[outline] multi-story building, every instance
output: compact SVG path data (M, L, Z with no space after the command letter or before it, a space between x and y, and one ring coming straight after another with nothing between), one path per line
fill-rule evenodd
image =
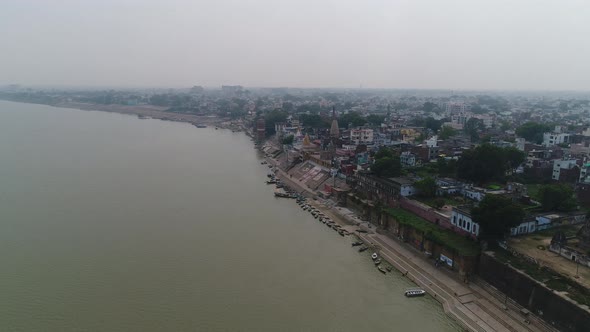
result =
M579 181L581 183L590 184L590 161L586 160L582 165L580 168L580 172Z
M457 195L462 193L463 189L466 185L464 183L452 178L436 178L436 196L453 195Z
M415 155L409 151L405 151L400 154L400 162L401 166L405 168L410 167L415 167L417 163L417 159Z
M256 121L255 132L256 138L258 142L260 142L264 140L266 135L266 126L264 118L260 118Z
M391 146L392 144L391 135L386 134L377 132L378 133L374 133L373 145L377 147L386 146Z
M374 129L360 128L358 129L351 129L350 132L350 141L357 145L360 144L364 144L368 145L373 144L374 137L373 130Z
M579 179L580 175L580 169L577 163L579 161L575 159L559 159L553 161L552 179L556 181L567 182L575 182Z
M543 145L547 147L566 143L566 144L570 142L570 134L564 133L548 132L550 133L544 133L543 136Z
M450 114L459 113L465 112L470 110L470 106L464 103L460 102L450 102L445 104L445 111Z
M410 179L402 177L392 178L380 178L375 176L368 172L362 171L357 171L351 176L347 177L347 184L348 184L357 191L362 193L369 199L379 201L386 205L392 205L397 198L411 196L415 194L416 190L413 185L414 181Z

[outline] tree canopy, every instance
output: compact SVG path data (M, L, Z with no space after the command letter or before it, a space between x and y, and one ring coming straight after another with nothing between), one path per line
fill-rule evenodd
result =
M266 135L269 136L275 134L275 123L285 122L287 118L288 114L286 112L277 109L272 111L265 114L264 119L265 119Z
M394 155L394 153L390 148L386 147L382 147L375 153L374 158L376 159L380 159L386 157L393 157Z
M383 115L372 114L366 117L366 121L370 124L374 126L380 126L383 122L385 118L385 116Z
M439 137L442 139L446 139L452 136L456 135L456 130L453 128L449 126L442 126L439 131Z
M419 118L415 118L412 122L414 125L427 128L432 130L434 132L438 131L440 128L443 122L442 120L437 120L432 117L427 117L423 118L421 117Z
M547 132L551 130L551 125L534 122L528 122L516 128L516 134L521 137L525 138L528 141L533 142L538 144L542 143L543 139L543 133Z
M351 125L355 127L363 126L368 121L363 117L362 117L360 113L356 112L349 112L349 113L341 115L339 119L338 118L339 124L339 125L349 127L347 126Z
M456 175L457 171L457 160L453 159L447 160L443 158L439 158L436 163L436 167L439 175L442 176L449 176L453 177Z
M374 157L375 161L371 168L372 172L376 175L380 177L386 177L386 178L399 176L401 173L401 165L399 156L395 155L394 151L386 147L382 147L375 153Z
M479 139L479 132L485 129L484 122L480 119L474 118L470 118L466 123L463 129L466 134L470 136L471 141L478 141Z
M514 168L524 161L524 153L514 148L501 148L488 144L484 144L470 150L464 151L457 163L457 174L460 178L472 181L481 184L488 181L495 180L502 180L507 171Z
M401 167L400 158L396 156L391 157L385 157L375 160L375 163L371 167L372 172L377 176L387 178L399 176L401 173Z
M573 189L569 186L564 184L551 184L547 185L542 185L539 191L540 202L544 211L560 211L565 212L574 210L577 206L577 202L575 198Z
M437 105L435 103L429 102L425 102L422 107L422 110L427 113L432 112L437 108Z
M431 177L426 177L414 183L414 187L419 191L419 196L428 198L433 197L436 195L436 181Z
M523 208L520 205L514 204L510 198L498 195L488 194L478 205L472 209L471 213L473 221L479 224L480 228L479 233L480 238L488 240L493 240L502 239L509 230L521 223L525 215Z
M310 128L328 128L330 124L329 124L328 120L324 118L317 114L301 114L300 116L299 114L299 119L303 126Z
M294 135L290 135L285 137L282 139L282 144L285 145L289 145L293 144L294 139Z

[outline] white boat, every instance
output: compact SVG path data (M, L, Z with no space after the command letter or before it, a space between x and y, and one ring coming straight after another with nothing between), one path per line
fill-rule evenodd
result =
M421 289L411 289L405 291L405 296L408 297L413 297L424 296L426 293L427 292Z
M377 253L373 253L371 256L372 259L375 260L379 257L378 256Z

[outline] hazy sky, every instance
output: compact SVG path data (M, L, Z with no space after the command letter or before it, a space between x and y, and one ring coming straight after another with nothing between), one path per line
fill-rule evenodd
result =
M590 3L586 0L311 0L95 0L62 1L58 0L0 0L0 83L55 85L180 87L193 85L216 86L223 84L238 84L249 86L332 87L409 88L590 90Z

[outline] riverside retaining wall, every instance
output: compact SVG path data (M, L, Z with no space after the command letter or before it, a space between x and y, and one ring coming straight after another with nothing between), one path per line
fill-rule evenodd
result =
M546 287L542 284L534 280L510 266L503 263L497 260L489 254L485 253L480 256L479 273L480 277L490 284L509 296L519 304L537 315L561 331L572 332L581 332L590 330L590 313L571 301L562 297Z

